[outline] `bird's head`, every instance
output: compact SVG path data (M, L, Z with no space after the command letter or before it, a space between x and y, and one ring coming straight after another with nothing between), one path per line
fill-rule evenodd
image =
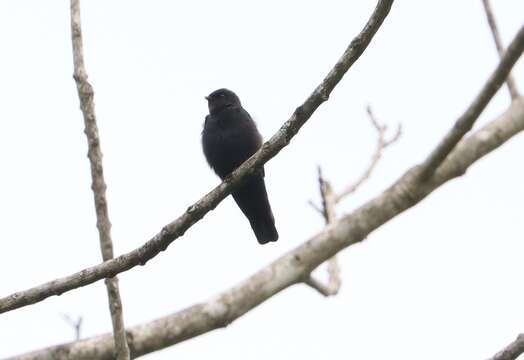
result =
M209 95L204 98L208 101L208 106L210 114L218 113L224 109L230 107L237 107L241 106L239 97L232 91L224 88L213 91L210 95Z

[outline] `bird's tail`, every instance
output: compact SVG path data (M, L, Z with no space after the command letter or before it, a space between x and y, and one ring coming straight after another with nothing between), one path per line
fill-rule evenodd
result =
M250 221L250 224L256 236L259 243L261 244L265 244L269 242L273 242L277 241L279 236L274 223L273 216L269 217L265 217L262 219L254 219L254 221Z
M249 177L232 194L237 204L248 219L257 239L260 244L277 241L279 236L275 226L275 222L268 199L263 176L260 174L256 174Z

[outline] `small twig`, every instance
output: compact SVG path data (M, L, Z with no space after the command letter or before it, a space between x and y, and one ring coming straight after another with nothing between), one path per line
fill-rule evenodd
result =
M311 276L308 276L304 281L305 284L316 290L322 295L326 297L328 297L334 295L328 285L323 284L322 282L316 279Z
M77 341L80 339L81 335L81 329L83 321L83 318L84 317L80 316L75 320L70 316L69 315L64 313L65 314L61 314L62 317L64 321L74 329L75 333L75 340Z
M487 360L516 360L524 351L524 334L520 334L517 339L512 342L499 352L492 357Z
M318 178L322 204L322 208L315 207L324 217L326 225L334 223L336 219L335 205L345 197L354 192L367 180L378 163L384 149L399 139L401 134L401 126L400 123L395 134L390 140L385 139L386 126L379 123L373 114L371 109L368 105L367 110L371 122L378 134L377 147L373 156L370 164L366 170L355 183L349 186L339 195L335 194L330 183L324 179L320 166L318 168ZM328 262L328 284L324 285L318 280L310 276L305 283L313 287L318 291L325 296L331 296L337 294L341 286L340 267L336 256L333 256Z
M335 196L331 185L328 181L324 179L321 168L322 167L318 166L318 180L322 203L323 214L326 225L332 224L336 220L335 203Z
M379 161L382 155L383 150L395 142L401 137L402 129L400 122L396 132L392 138L388 140L385 139L385 133L387 129L387 125L381 125L374 115L370 106L368 106L367 111L370 121L377 132L378 136L376 149L367 168L357 180L353 184L349 185L346 189L336 196L336 203L340 202L345 197L357 191L358 188L367 180L368 180Z
M519 30L502 57L500 62L483 87L480 92L465 112L461 115L452 128L419 167L418 181L425 181L429 179L448 155L467 132L471 129L481 113L502 85L513 67L524 51L524 24Z
M316 211L320 214L322 215L323 214L323 210L311 200L308 200L308 204Z
M328 260L328 281L327 285L322 284L319 280L315 279L311 274L304 282L318 291L325 296L331 296L335 295L339 292L341 284L340 273L340 269L337 258L338 257L334 256ZM323 216L326 224L327 225L334 223L336 219L335 204L335 195L329 182L324 179L321 168L319 165L318 170L318 180L322 203L322 208L318 209Z
M488 23L489 24L495 45L500 57L502 57L504 53L504 48L501 39L497 24L492 10L491 5L489 0L482 0L484 7ZM520 96L516 86L516 84L510 72L506 79L506 83L512 100L516 99Z
M110 233L111 225L108 214L106 191L106 185L104 180L101 149L94 107L94 91L87 79L87 74L84 63L79 0L71 0L71 25L74 65L74 78L76 83L85 125L85 132L88 142L88 157L90 162L92 182L98 230L102 255L104 262L113 258L113 246ZM118 360L126 360L131 359L123 321L122 306L118 285L117 276L105 279L112 322L115 345L115 352Z
M320 165L318 168L318 180L322 204L321 208L317 207L311 200L309 203L312 207L323 215L326 225L334 223L336 219L335 205L345 197L354 192L368 179L381 158L384 149L399 139L401 135L401 124L399 124L396 132L392 138L388 140L385 139L385 134L387 130L387 125L381 125L374 115L369 105L367 111L371 123L378 133L377 146L369 166L356 182L349 186L339 195L335 194L330 183L324 179ZM339 291L341 286L340 269L336 255L328 260L328 281L327 285L321 283L320 280L316 279L311 275L303 282L314 288L325 296L329 296L336 295Z
M340 267L337 256L334 256L328 260L327 268L328 278L328 287L331 291L331 295L336 295L339 291L341 286Z
M323 209L323 213L326 225L333 224L336 220L336 213L335 208L336 202L336 198L332 188L329 182L325 180L322 174L320 165L318 168L318 177ZM335 295L339 292L341 285L340 268L337 257L334 256L328 260L328 285L327 285L330 295Z

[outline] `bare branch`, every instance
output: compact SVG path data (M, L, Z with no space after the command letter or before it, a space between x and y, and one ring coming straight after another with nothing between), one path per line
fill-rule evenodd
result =
M42 301L48 297L61 294L76 288L82 287L104 278L112 277L119 273L126 271L138 265L143 265L169 246L176 239L184 234L189 228L220 203L245 176L253 172L276 155L283 148L288 145L291 140L319 106L328 99L330 94L348 70L362 54L382 24L392 5L393 0L379 0L373 13L361 32L354 38L342 56L321 83L313 92L302 105L295 110L290 119L286 121L273 137L262 146L262 148L237 169L217 187L190 207L180 217L164 227L160 232L140 247L116 258L65 277L56 279L24 291L21 291L0 299L0 313L2 313Z
M376 149L373 155L370 163L367 168L359 178L354 183L350 185L342 192L336 196L336 204L342 200L347 196L357 191L358 188L367 180L368 180L379 161L385 148L395 142L400 138L402 130L401 124L399 123L396 133L391 139L387 140L385 138L385 133L387 129L387 125L381 125L375 117L370 106L368 106L367 111L370 121L377 132L378 136Z
M328 289L330 289L332 295L337 295L339 291L341 286L340 267L337 256L334 256L328 260L328 266L327 270L328 274Z
M400 122L397 126L397 129L394 135L391 139L387 140L384 141L384 148L386 148L392 144L398 141L402 135L402 125Z
M488 23L490 27L495 45L500 57L502 57L504 53L504 49L492 9L489 0L482 0L484 7ZM509 73L506 79L506 83L512 100L518 99L519 95L517 88L511 73Z
M314 278L312 274L307 277L304 283L314 288L325 296L332 296L338 294L341 285L340 272L340 268L336 256L333 256L328 262L328 285L323 285L319 280ZM336 221L335 200L335 195L329 182L324 179L321 168L319 165L318 170L318 180L322 203L322 212L326 225L332 224Z
M514 341L507 346L488 360L516 360L524 351L524 334L520 334L515 341Z
M74 78L76 83L85 125L85 132L88 142L88 157L90 162L92 185L100 243L103 261L113 259L113 246L111 236L111 225L108 213L106 194L106 186L103 173L102 154L94 107L94 90L88 81L83 56L83 47L79 0L71 0L71 27L74 67ZM117 360L126 360L130 358L123 319L122 306L118 285L118 280L116 276L105 280L116 348Z
M322 215L323 214L323 210L319 207L311 200L309 200L308 203L312 208L320 214Z
M318 179L322 202L322 209L317 209L324 217L326 225L334 223L336 219L335 205L345 197L354 192L367 180L378 163L384 149L399 139L401 134L401 124L399 124L395 135L389 140L385 140L386 125L381 125L374 116L370 107L368 105L367 110L371 122L378 134L377 146L370 164L366 170L356 182L346 188L346 190L337 196L334 192L330 183L323 178L320 166L318 168ZM341 286L340 269L337 257L333 256L328 262L328 284L324 285L317 279L310 275L304 282L305 284L313 287L318 291L325 296L330 296L338 294Z
M320 166L318 168L318 179L322 202L322 209L318 209L324 217L327 226L336 221L335 205L345 197L354 192L367 180L378 163L384 149L399 139L401 134L401 124L399 124L395 135L389 140L385 140L386 125L381 125L374 116L370 107L368 105L367 110L371 122L378 134L377 147L373 156L370 164L366 170L355 183L347 187L345 191L338 195L335 194L330 183L323 178ZM341 286L340 269L337 257L333 256L328 262L328 285L321 284L320 280L316 279L311 274L304 283L313 287L318 291L325 296L330 296L338 294Z
M459 141L473 126L476 120L505 80L514 64L516 63L524 50L524 26L522 26L506 51L497 67L472 103L467 109L463 115L458 119L453 127L430 154L421 166L420 176L419 180L426 181L433 174Z
M335 295L332 291L332 290L329 286L324 284L320 281L311 276L308 276L304 282L305 284L319 292L322 296L328 297L334 295Z
M448 181L464 174L473 163L500 146L515 135L524 130L524 98L520 98L512 104L508 110L498 118L461 141L427 183L418 181L418 166L413 167L383 193L326 228L320 233L235 286L208 300L173 314L128 329L133 358L167 347L218 328L224 327L277 293L294 284L301 283L313 269L343 249L364 240L370 233L394 217L417 204L433 191ZM56 346L11 358L11 360L71 359L113 359L111 335L108 334L71 343Z

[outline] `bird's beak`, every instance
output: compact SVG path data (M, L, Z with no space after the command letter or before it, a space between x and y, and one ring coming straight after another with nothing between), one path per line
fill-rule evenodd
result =
M205 100L209 101L209 96L205 96Z

